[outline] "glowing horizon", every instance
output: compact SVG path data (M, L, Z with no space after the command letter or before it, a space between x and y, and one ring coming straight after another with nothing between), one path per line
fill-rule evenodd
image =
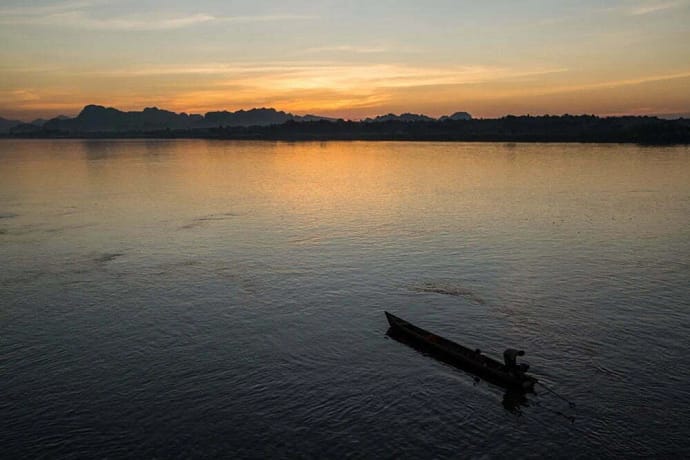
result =
M0 7L0 35L6 45L0 52L0 116L7 118L48 118L62 114L73 116L86 104L97 104L136 111L151 106L188 113L270 107L298 114L313 114L356 119L388 113L412 112L438 116L464 110L477 117L495 117L507 114L588 113L603 115L634 114L687 114L690 110L690 0L668 1L549 2L536 1L523 5L500 1L479 5L474 2L438 0L423 6L411 1L379 2L373 5L363 2L260 1L250 4L200 0L190 7L188 2L76 0L22 2L11 0Z

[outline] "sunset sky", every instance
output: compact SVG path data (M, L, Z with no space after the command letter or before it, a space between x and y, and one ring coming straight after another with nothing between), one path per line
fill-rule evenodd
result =
M195 113L221 109L235 110L266 106L301 114L310 113L356 119L389 112L416 112L436 116L465 110L477 117L493 117L508 114L578 113L613 114L690 114L690 0L547 1L373 0L308 1L154 0L66 0L50 1L2 0L0 14L0 117L26 119L76 114L86 104L95 103L134 111L150 106Z

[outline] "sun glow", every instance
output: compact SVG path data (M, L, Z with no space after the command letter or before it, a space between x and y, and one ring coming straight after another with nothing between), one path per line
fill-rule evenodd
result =
M690 42L690 1L660 2L601 8L585 7L574 9L553 5L547 14L539 8L503 6L490 9L480 5L454 5L436 10L401 0L395 10L367 5L334 8L322 6L282 9L277 3L258 6L228 6L200 0L195 7L140 5L126 11L114 4L92 0L46 3L34 7L12 0L0 9L0 37L6 45L0 52L0 115L26 118L76 114L85 104L94 103L133 111L149 106L194 113L223 109L234 110L265 106L300 113L314 113L351 119L391 112L423 112L434 116L465 110L476 116L499 116L509 113L684 113L690 106L690 50L684 43Z

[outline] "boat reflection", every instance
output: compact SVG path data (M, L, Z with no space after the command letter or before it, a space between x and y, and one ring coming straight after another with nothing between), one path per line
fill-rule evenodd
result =
M504 394L502 400L502 405L507 411L512 413L518 416L522 416L522 407L529 407L529 402L526 393L524 392L513 390L507 390Z
M446 355L435 352L434 348L424 346L422 343L409 339L407 335L399 333L395 328L389 328L386 333L387 336L396 341L412 348L423 354L460 369L471 375L475 382L482 380L473 373L471 368L463 366L456 361L448 359ZM499 383L484 379L484 380L505 390L501 404L507 411L518 416L522 415L522 409L529 406L529 402L526 392L515 388L506 388Z

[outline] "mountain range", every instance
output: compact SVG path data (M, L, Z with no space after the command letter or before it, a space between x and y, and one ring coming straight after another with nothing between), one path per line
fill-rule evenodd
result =
M443 116L437 119L421 114L405 113L398 115L391 113L373 118L366 118L362 121L366 123L399 122L427 122L451 120L455 121L462 120L471 120L472 116L466 112L458 112L447 116Z
M155 107L146 108L142 111L122 111L114 108L97 105L86 105L76 117L72 118L61 116L49 120L39 119L27 124L17 120L7 120L0 118L0 133L27 134L46 132L93 133L144 132L166 130L187 130L234 127L266 126L283 124L288 121L296 122L337 121L337 119L315 115L306 115L302 116L270 108L256 108L248 110L208 112L204 115L197 114L177 113ZM465 112L458 112L452 115L435 119L425 115L405 113L400 115L389 114L363 120L368 123L375 123L392 121L413 122L424 122L448 119L453 120L469 120L472 116Z
M153 108L128 112L96 105L88 105L75 118L57 117L50 120L35 120L31 123L0 119L0 137L33 138L184 138L252 140L320 140L472 141L513 142L629 142L641 144L690 144L690 118L665 119L647 116L598 117L593 115L527 116L508 116L492 119L473 119L467 112L457 112L451 115L438 118L409 113L383 115L358 121L349 121L313 115L301 116L268 108L246 110L209 112L204 115L179 113Z

